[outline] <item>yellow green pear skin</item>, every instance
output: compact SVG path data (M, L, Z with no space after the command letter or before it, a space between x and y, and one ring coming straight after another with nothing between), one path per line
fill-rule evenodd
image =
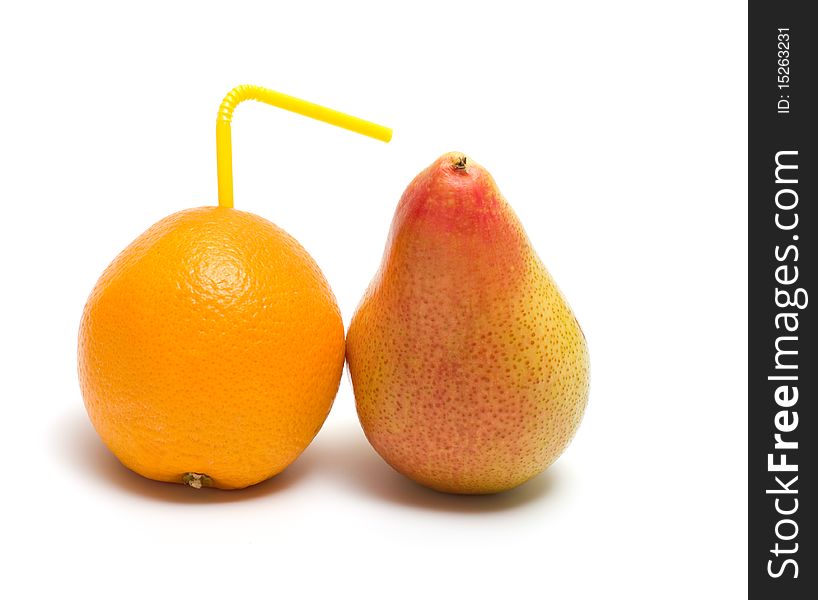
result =
M520 222L487 171L460 153L447 153L417 176L405 190L396 211L380 268L368 288L349 326L346 350L359 419L369 442L388 464L416 482L439 491L463 494L487 494L512 489L540 473L555 461L570 442L582 419L589 395L589 356L585 337L568 304L531 245Z

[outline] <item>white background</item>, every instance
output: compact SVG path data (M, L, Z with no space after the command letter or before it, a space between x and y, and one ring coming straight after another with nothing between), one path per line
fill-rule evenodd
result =
M179 597L508 598L742 598L746 593L746 4L738 2L627 2L483 3L475 2L338 3L144 2L134 3L4 3L0 13L0 341L3 597ZM149 225L175 210L216 202L214 123L222 95L239 82L260 84L391 126L396 132L389 146L259 104L243 104L233 120L236 206L269 218L298 238L323 268L347 322L378 264L395 203L411 178L444 151L462 150L489 169L519 215L536 249L567 296L588 337L592 362L591 398L584 421L571 447L548 472L515 491L493 497L449 497L417 487L393 472L371 451L356 422L352 389L345 374L331 415L313 444L282 476L243 492L199 491L145 480L122 468L99 442L85 415L76 377L76 333L84 300L109 260Z

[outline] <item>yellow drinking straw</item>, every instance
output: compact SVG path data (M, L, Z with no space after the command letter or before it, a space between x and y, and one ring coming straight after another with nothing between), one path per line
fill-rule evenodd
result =
M231 122L234 111L239 103L246 100L255 100L328 123L388 143L393 135L391 129L362 119L256 85L241 85L230 91L224 99L218 111L216 132L217 136L217 156L218 198L219 206L233 208L232 148L231 135Z

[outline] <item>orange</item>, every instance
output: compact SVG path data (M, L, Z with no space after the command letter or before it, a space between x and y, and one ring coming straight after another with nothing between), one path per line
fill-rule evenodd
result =
M281 472L304 450L322 426L338 388L344 362L344 329L334 295L316 263L295 239L275 225L255 215L230 208L204 207L177 212L152 226L115 258L96 284L85 307L81 321L78 350L79 379L88 415L103 441L125 466L150 479L231 489L249 486Z

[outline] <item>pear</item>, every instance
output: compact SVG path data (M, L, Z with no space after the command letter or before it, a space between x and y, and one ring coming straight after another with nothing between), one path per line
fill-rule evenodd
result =
M589 358L585 337L565 299L533 249L518 218L486 170L461 153L446 153L411 181L398 204L379 271L368 288L349 326L346 349L359 419L369 442L387 463L412 480L439 491L466 494L486 494L508 490L536 476L554 462L570 442L581 421L589 394Z

